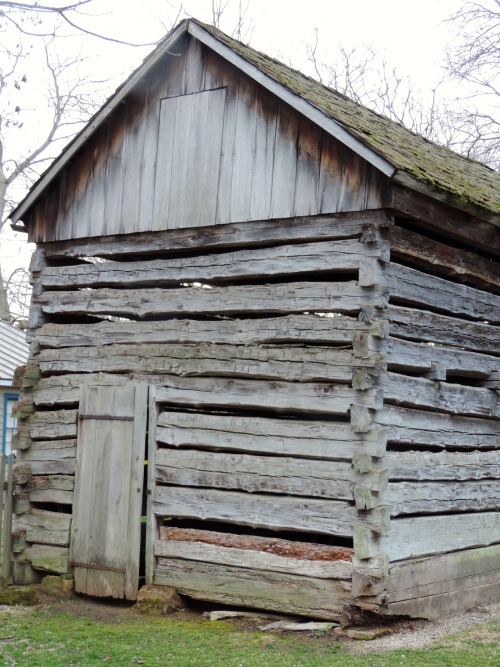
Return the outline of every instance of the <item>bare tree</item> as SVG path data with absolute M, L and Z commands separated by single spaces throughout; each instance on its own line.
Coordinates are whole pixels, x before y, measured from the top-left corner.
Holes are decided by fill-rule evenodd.
M 5 241 L 8 232 L 7 219 L 14 202 L 19 200 L 70 139 L 104 100 L 105 82 L 90 78 L 83 73 L 85 60 L 81 51 L 72 50 L 72 55 L 61 56 L 60 44 L 69 38 L 83 45 L 84 41 L 75 39 L 89 36 L 120 44 L 130 43 L 103 35 L 88 28 L 90 18 L 96 18 L 89 11 L 93 0 L 76 0 L 72 2 L 52 0 L 46 3 L 23 2 L 0 0 L 0 233 Z M 15 269 L 12 275 L 6 275 L 7 287 L 3 283 L 0 265 L 0 318 L 9 320 L 19 315 L 27 306 L 25 272 Z M 144 47 L 150 44 L 136 44 Z M 9 300 L 13 307 L 9 310 Z
M 468 84 L 468 89 L 457 102 L 456 123 L 460 126 L 463 137 L 461 151 L 470 156 L 485 162 L 500 170 L 500 0 L 485 0 L 478 2 L 472 0 L 463 3 L 461 7 L 448 21 L 457 29 L 452 43 L 448 50 L 446 68 L 451 78 Z
M 500 163 L 500 144 L 498 132 L 498 123 L 492 115 L 471 106 L 470 99 L 451 99 L 446 93 L 445 77 L 426 91 L 418 90 L 410 78 L 401 74 L 397 67 L 391 65 L 385 57 L 379 55 L 371 46 L 355 47 L 350 49 L 340 46 L 336 60 L 327 64 L 320 60 L 318 32 L 315 41 L 307 47 L 309 60 L 315 76 L 319 81 L 367 107 L 395 121 L 431 141 L 448 147 L 471 158 L 496 166 Z M 500 0 L 493 1 L 500 6 Z
M 211 24 L 218 29 L 223 29 L 221 23 L 223 18 L 229 17 L 231 9 L 236 5 L 236 12 L 235 19 L 232 23 L 232 29 L 230 30 L 224 26 L 226 32 L 239 41 L 247 42 L 250 40 L 253 30 L 253 22 L 248 18 L 249 0 L 234 2 L 231 0 L 211 0 Z M 233 19 L 232 14 L 229 20 Z

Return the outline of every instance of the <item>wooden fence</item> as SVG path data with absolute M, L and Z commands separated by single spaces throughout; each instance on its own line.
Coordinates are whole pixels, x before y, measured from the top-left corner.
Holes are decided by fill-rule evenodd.
M 13 472 L 14 454 L 9 455 L 3 454 L 0 457 L 0 477 L 3 481 L 3 485 L 1 497 L 0 508 L 1 569 L 0 588 L 3 590 L 9 585 L 11 576 L 10 558 L 12 531 L 13 483 Z

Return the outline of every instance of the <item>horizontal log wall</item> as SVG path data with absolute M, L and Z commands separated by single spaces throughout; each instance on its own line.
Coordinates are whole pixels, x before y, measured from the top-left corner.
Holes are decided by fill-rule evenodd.
M 19 577 L 29 581 L 42 571 L 67 572 L 79 393 L 81 384 L 108 385 L 145 382 L 156 388 L 151 400 L 150 451 L 150 536 L 147 554 L 147 576 L 160 584 L 171 584 L 192 597 L 241 604 L 242 596 L 251 605 L 335 619 L 353 597 L 360 607 L 380 612 L 417 614 L 430 607 L 413 587 L 401 581 L 411 569 L 406 564 L 487 549 L 499 542 L 499 436 L 498 367 L 500 297 L 495 279 L 496 265 L 469 251 L 462 251 L 390 222 L 381 212 L 366 213 L 176 231 L 85 240 L 78 244 L 48 244 L 33 257 L 35 297 L 30 317 L 33 367 L 26 373 L 17 444 L 21 466 L 16 504 L 19 518 L 14 567 Z M 322 569 L 306 549 L 296 568 L 284 555 L 265 556 L 274 545 L 310 548 L 314 540 L 317 549 L 347 550 L 348 564 Z M 440 606 L 479 599 L 488 555 L 468 566 L 476 583 L 465 593 L 459 582 L 435 585 Z M 298 593 L 303 576 L 311 579 L 302 597 Z M 327 591 L 319 582 L 331 579 Z
M 486 254 L 463 248 L 427 232 L 416 224 L 397 220 L 397 224 L 382 232 L 382 236 L 391 242 L 391 263 L 379 273 L 380 285 L 389 288 L 389 299 L 385 314 L 388 323 L 387 372 L 379 377 L 374 385 L 383 388 L 384 408 L 380 411 L 365 410 L 377 428 L 387 428 L 387 453 L 388 485 L 385 497 L 391 516 L 390 529 L 377 546 L 364 542 L 365 557 L 381 549 L 390 561 L 384 592 L 387 613 L 431 617 L 498 599 L 500 509 L 500 409 L 498 377 L 500 366 L 500 265 Z M 366 607 L 380 607 L 380 590 L 376 589 L 363 600 Z
M 38 248 L 33 259 L 34 297 L 30 318 L 31 360 L 39 375 L 25 389 L 23 422 L 17 437 L 21 463 L 30 469 L 20 486 L 18 531 L 25 531 L 26 548 L 15 555 L 26 574 L 30 562 L 35 571 L 48 570 L 53 557 L 54 572 L 66 569 L 75 465 L 78 406 L 81 385 L 123 385 L 133 380 L 154 386 L 151 401 L 150 450 L 150 527 L 157 537 L 148 544 L 147 575 L 149 580 L 172 585 L 193 597 L 216 599 L 221 577 L 231 583 L 221 599 L 238 605 L 248 595 L 246 604 L 336 619 L 351 595 L 352 547 L 356 523 L 377 536 L 389 529 L 386 510 L 366 507 L 366 494 L 376 499 L 387 486 L 387 475 L 381 464 L 368 471 L 351 464 L 360 455 L 379 463 L 385 451 L 385 428 L 365 432 L 356 419 L 356 409 L 381 410 L 383 389 L 372 384 L 386 367 L 382 344 L 387 329 L 372 312 L 386 303 L 386 293 L 371 281 L 372 261 L 381 265 L 389 260 L 389 242 L 374 236 L 374 230 L 388 221 L 382 212 L 365 213 L 240 225 L 84 241 L 80 245 L 61 243 Z M 165 517 L 180 532 L 175 540 L 159 530 Z M 36 513 L 50 513 L 52 523 L 42 526 Z M 186 530 L 197 531 L 198 538 L 186 546 Z M 307 572 L 311 580 L 301 594 L 301 577 Z M 56 536 L 53 515 L 65 523 Z M 248 549 L 249 537 L 262 543 Z M 326 561 L 310 555 L 315 548 Z M 293 547 L 294 560 L 283 554 Z

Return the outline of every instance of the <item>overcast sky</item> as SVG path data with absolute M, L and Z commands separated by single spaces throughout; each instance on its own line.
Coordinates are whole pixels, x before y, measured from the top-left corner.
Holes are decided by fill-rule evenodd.
M 247 20 L 249 44 L 310 74 L 306 46 L 314 42 L 316 31 L 319 39 L 318 57 L 325 62 L 332 61 L 339 43 L 347 47 L 371 45 L 403 74 L 410 76 L 418 87 L 432 87 L 440 77 L 440 66 L 446 44 L 453 38 L 446 20 L 460 5 L 459 0 L 421 0 L 414 2 L 399 0 L 314 0 L 295 2 L 288 0 L 248 0 Z M 212 16 L 212 0 L 185 0 L 182 4 L 174 0 L 93 0 L 79 22 L 92 31 L 134 43 L 156 42 L 169 30 L 175 20 L 189 15 L 210 23 Z M 87 68 L 100 79 L 110 78 L 108 94 L 140 63 L 152 47 L 134 48 L 109 44 L 101 41 L 85 40 L 82 48 L 90 54 Z M 5 272 L 20 264 L 26 265 L 30 252 L 3 234 L 0 253 Z M 239 0 L 230 0 L 221 20 L 221 28 L 230 34 L 234 27 L 238 12 Z M 28 137 L 33 121 L 34 115 L 26 123 L 18 144 Z M 76 48 L 77 39 L 62 40 L 67 50 Z M 53 0 L 66 5 L 62 0 Z

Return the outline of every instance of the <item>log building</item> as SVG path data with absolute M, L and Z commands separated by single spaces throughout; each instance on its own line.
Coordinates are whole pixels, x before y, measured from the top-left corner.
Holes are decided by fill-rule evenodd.
M 272 59 L 193 19 L 179 24 L 95 116 L 28 193 L 11 218 L 38 245 L 32 261 L 33 298 L 30 315 L 31 354 L 18 407 L 16 512 L 12 561 L 15 582 L 35 581 L 45 573 L 74 573 L 77 592 L 135 600 L 140 577 L 193 598 L 328 619 L 349 618 L 355 610 L 430 618 L 500 599 L 500 408 L 498 399 L 500 342 L 500 176 L 489 168 L 436 145 Z

